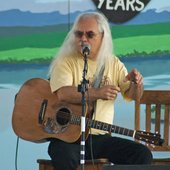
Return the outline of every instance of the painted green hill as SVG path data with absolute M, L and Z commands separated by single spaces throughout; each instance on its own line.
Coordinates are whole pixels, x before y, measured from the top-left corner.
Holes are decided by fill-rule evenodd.
M 57 52 L 63 41 L 68 32 L 66 24 L 61 26 L 34 27 L 36 28 L 28 27 L 16 27 L 8 28 L 0 27 L 0 30 L 4 33 L 3 36 L 0 33 L 0 62 L 47 62 L 52 59 Z M 158 23 L 160 24 L 142 25 L 137 25 L 125 26 L 121 25 L 115 26 L 111 26 L 112 35 L 113 35 L 114 48 L 117 55 L 123 57 L 129 56 L 133 57 L 133 56 L 168 55 L 170 54 L 170 23 Z

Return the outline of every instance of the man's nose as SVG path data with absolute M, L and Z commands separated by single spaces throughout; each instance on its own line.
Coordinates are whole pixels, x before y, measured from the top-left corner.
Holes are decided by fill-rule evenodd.
M 86 34 L 83 34 L 81 38 L 82 41 L 87 41 L 87 39 Z

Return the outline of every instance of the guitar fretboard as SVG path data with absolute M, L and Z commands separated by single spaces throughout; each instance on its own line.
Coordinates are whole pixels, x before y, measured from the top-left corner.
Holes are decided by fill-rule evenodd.
M 127 136 L 133 137 L 134 135 L 134 130 L 129 129 L 125 128 L 124 128 L 117 126 L 102 122 L 94 120 L 92 120 L 88 118 L 86 118 L 86 128 L 92 128 L 101 130 L 106 131 L 110 133 L 115 133 Z M 76 115 L 72 115 L 71 118 L 70 122 L 71 124 L 80 125 L 81 123 L 81 117 Z

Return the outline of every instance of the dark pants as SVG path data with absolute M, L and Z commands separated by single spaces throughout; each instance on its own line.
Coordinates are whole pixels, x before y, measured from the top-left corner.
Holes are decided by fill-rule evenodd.
M 89 135 L 88 139 L 86 141 L 86 148 L 85 155 L 86 159 L 91 159 L 91 147 L 93 151 L 93 157 L 94 159 L 99 158 L 105 158 L 109 159 L 109 161 L 115 164 L 150 164 L 152 160 L 152 154 L 149 149 L 145 146 L 143 145 L 130 140 L 125 139 L 116 137 L 112 137 L 109 135 Z M 52 139 L 49 146 L 48 151 L 49 154 L 52 160 L 54 166 L 56 170 L 76 170 L 76 168 L 79 164 L 80 160 L 80 144 L 78 143 L 66 143 L 60 140 L 56 139 Z

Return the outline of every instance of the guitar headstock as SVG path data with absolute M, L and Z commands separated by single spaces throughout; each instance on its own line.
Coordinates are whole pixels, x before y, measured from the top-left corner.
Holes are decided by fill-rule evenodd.
M 156 132 L 157 133 L 154 133 L 143 131 L 136 130 L 134 137 L 136 139 L 147 143 L 153 145 L 162 146 L 162 145 L 164 142 L 164 140 L 162 139 L 160 134 Z

